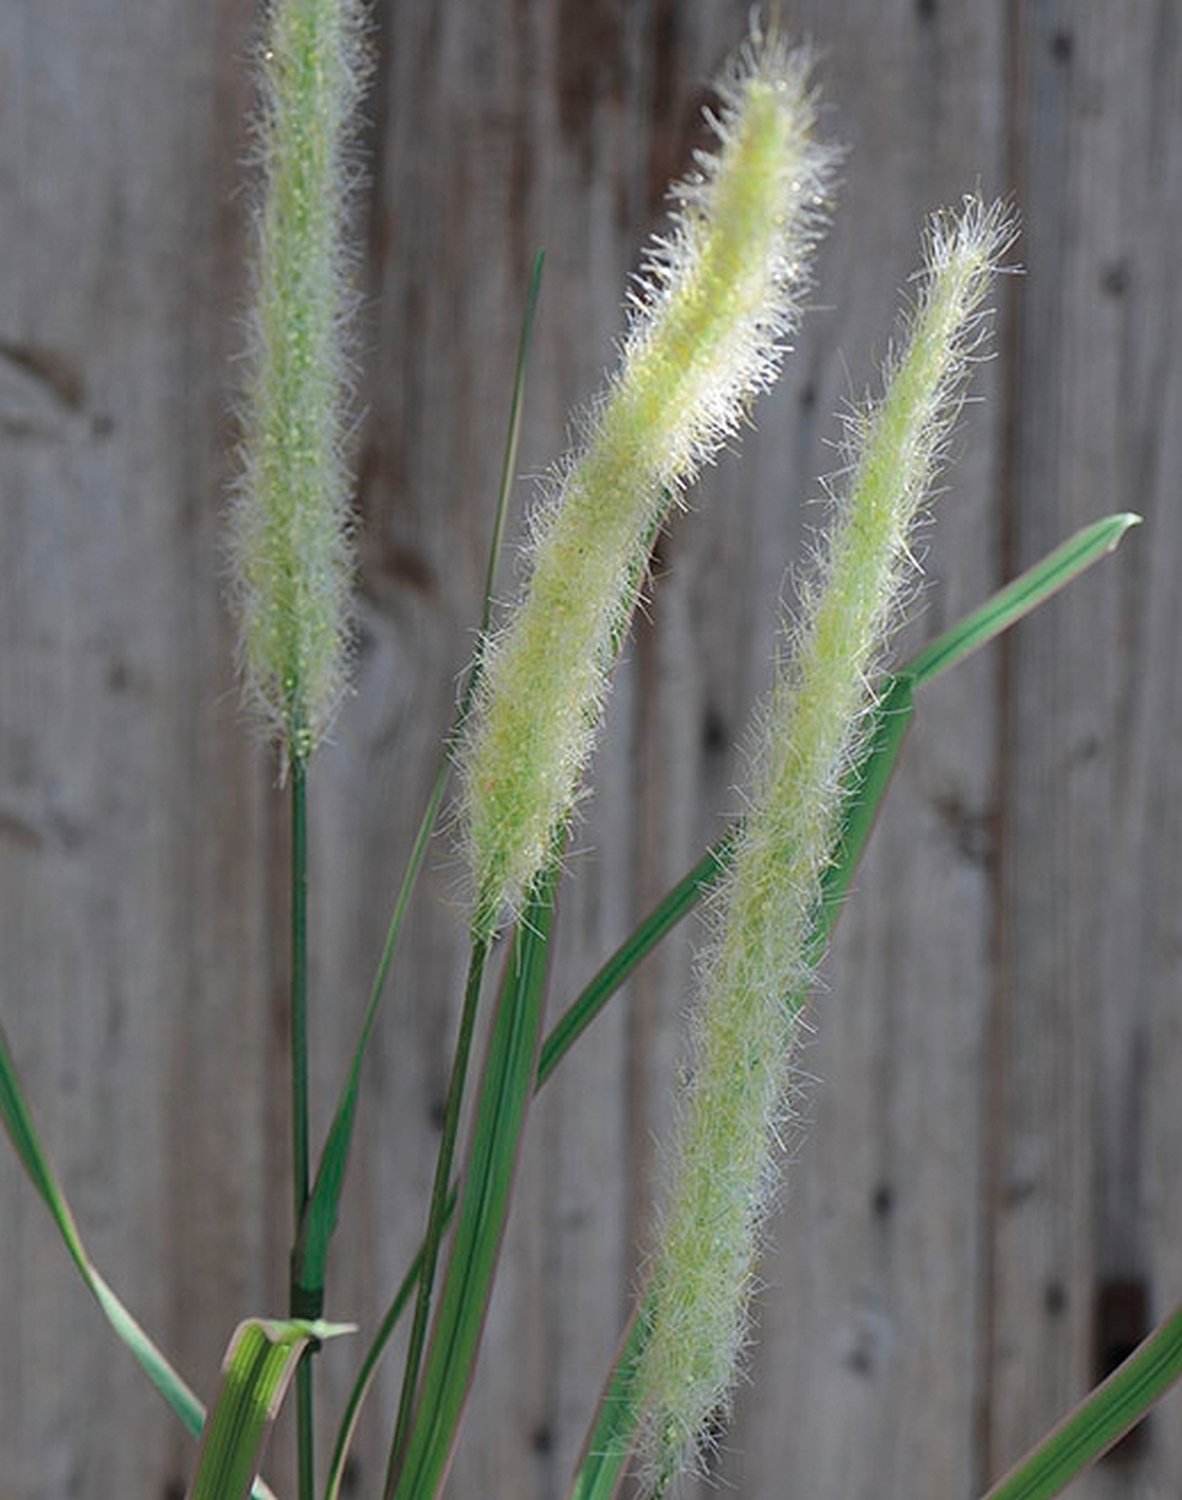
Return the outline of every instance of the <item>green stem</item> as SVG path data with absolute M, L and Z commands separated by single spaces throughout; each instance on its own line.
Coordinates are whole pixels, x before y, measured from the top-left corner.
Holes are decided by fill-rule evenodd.
M 308 872 L 306 759 L 294 753 L 291 764 L 291 989 L 290 1002 L 292 1113 L 293 1210 L 294 1216 L 293 1245 L 298 1243 L 309 1191 L 308 1052 L 307 1017 L 307 906 Z M 299 1500 L 314 1500 L 314 1409 L 310 1347 L 301 1360 L 296 1373 L 297 1450 Z M 294 1279 L 291 1288 L 290 1312 L 293 1317 L 319 1316 L 319 1308 L 314 1313 L 300 1305 L 300 1298 Z
M 474 935 L 460 1025 L 447 1096 L 442 1133 L 422 1254 L 422 1265 L 385 1488 L 387 1497 L 393 1493 L 410 1427 L 431 1306 L 431 1300 L 440 1247 L 448 1215 L 450 1182 L 467 1070 L 490 939 Z

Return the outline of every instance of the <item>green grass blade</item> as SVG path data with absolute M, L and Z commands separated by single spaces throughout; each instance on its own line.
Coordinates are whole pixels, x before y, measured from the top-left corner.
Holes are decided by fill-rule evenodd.
M 79 1272 L 122 1342 L 126 1345 L 191 1434 L 200 1436 L 206 1415 L 202 1403 L 134 1319 L 91 1262 L 67 1201 L 40 1141 L 5 1034 L 0 1027 L 0 1116 L 31 1182 L 46 1205 Z
M 591 979 L 554 1026 L 543 1043 L 538 1070 L 538 1087 L 547 1081 L 570 1048 L 653 948 L 694 908 L 729 865 L 740 825 L 736 823 L 680 881 L 676 884 Z M 852 873 L 847 857 L 859 858 L 874 821 L 900 745 L 913 711 L 913 683 L 908 669 L 887 680 L 868 740 L 868 749 L 856 774 L 859 797 L 847 800 L 841 845 L 847 856 L 829 870 L 822 884 L 827 901 L 838 901 Z M 827 940 L 832 921 L 821 938 Z
M 261 1453 L 290 1381 L 305 1349 L 326 1338 L 353 1330 L 349 1327 L 301 1320 L 273 1321 L 254 1319 L 241 1323 L 233 1335 L 222 1368 L 222 1377 L 216 1401 L 205 1429 L 192 1482 L 186 1500 L 242 1500 L 248 1493 L 261 1461 Z
M 586 1440 L 570 1492 L 570 1500 L 611 1500 L 619 1487 L 633 1442 L 635 1423 L 632 1389 L 651 1316 L 650 1302 L 647 1298 L 629 1322 L 600 1400 L 595 1420 Z
M 1113 551 L 1130 528 L 1142 520 L 1136 513 L 1117 513 L 1081 529 L 1042 560 L 992 597 L 985 605 L 929 645 L 910 662 L 906 669 L 918 684 L 930 681 L 1024 617 L 1105 555 Z
M 325 1491 L 325 1500 L 339 1500 L 346 1464 L 364 1401 L 369 1392 L 387 1342 L 413 1295 L 423 1266 L 424 1250 L 422 1245 L 403 1278 L 361 1367 L 348 1401 L 335 1444 Z M 445 1212 L 445 1224 L 449 1221 L 455 1206 L 455 1193 L 453 1188 Z
M 694 908 L 729 865 L 739 828 L 737 824 L 675 885 L 602 966 L 559 1019 L 545 1039 L 539 1059 L 537 1086 L 541 1088 L 573 1045 L 647 954 Z M 872 825 L 901 740 L 913 711 L 911 681 L 905 673 L 889 680 L 871 738 L 871 752 L 861 764 L 859 798 L 847 807 L 843 847 L 857 846 L 859 854 Z M 838 866 L 826 878 L 826 891 L 838 877 Z
M 1125 1362 L 1073 1410 L 1043 1441 L 985 1496 L 983 1500 L 1049 1500 L 1131 1429 L 1182 1375 L 1182 1305 L 1178 1306 L 1167 1320 L 1145 1339 Z
M 135 1319 L 91 1261 L 67 1201 L 40 1140 L 4 1031 L 0 1026 L 0 1116 L 27 1175 L 52 1216 L 68 1252 L 89 1291 L 94 1296 L 117 1337 L 131 1353 L 159 1393 L 193 1437 L 202 1435 L 206 1408 Z M 274 1500 L 271 1490 L 260 1481 L 254 1486 L 255 1500 Z
M 75 1263 L 89 1284 L 92 1268 L 73 1217 L 42 1145 L 17 1073 L 15 1062 L 4 1031 L 0 1026 L 0 1115 L 18 1156 L 31 1181 L 48 1208 Z
M 316 1317 L 321 1311 L 329 1247 L 339 1216 L 339 1205 L 351 1144 L 364 1057 L 385 989 L 405 915 L 447 789 L 452 767 L 451 749 L 467 716 L 480 667 L 477 661 L 466 685 L 458 716 L 448 735 L 447 745 L 413 843 L 407 866 L 398 892 L 350 1068 L 320 1158 L 293 1259 L 293 1280 L 301 1295 L 301 1309 Z M 544 252 L 538 251 L 533 262 L 520 333 L 492 539 L 489 551 L 481 623 L 482 637 L 490 623 L 496 575 L 512 483 L 516 469 L 526 375 L 544 264 Z
M 611 997 L 618 990 L 644 957 L 694 908 L 729 863 L 734 835 L 733 829 L 710 849 L 696 865 L 680 880 L 599 970 L 546 1036 L 539 1059 L 537 1082 L 539 1088 L 547 1081 L 562 1058 Z
M 392 1489 L 394 1471 L 400 1462 L 411 1427 L 423 1353 L 429 1322 L 437 1261 L 447 1221 L 447 1206 L 454 1154 L 466 1084 L 469 1058 L 489 950 L 489 938 L 474 936 L 458 1036 L 446 1100 L 440 1146 L 438 1154 L 422 1254 L 417 1296 L 405 1364 L 387 1478 L 387 1490 Z
M 442 1487 L 468 1391 L 500 1249 L 525 1119 L 534 1085 L 557 876 L 555 862 L 540 876 L 516 931 L 506 963 L 505 977 L 492 1028 L 485 1071 L 477 1101 L 469 1158 L 461 1187 L 455 1234 L 425 1365 L 420 1396 L 404 1454 L 389 1476 L 386 1495 L 402 1500 L 430 1500 Z
M 821 877 L 821 900 L 807 952 L 807 963 L 813 968 L 823 957 L 876 820 L 914 713 L 914 682 L 908 671 L 887 677 L 872 713 L 866 743 L 843 795 L 842 818 L 836 858 Z
M 870 834 L 913 714 L 915 688 L 956 664 L 1026 614 L 1116 546 L 1124 532 L 1139 518 L 1119 514 L 1082 530 L 955 627 L 938 638 L 894 676 L 888 677 L 874 711 L 869 739 L 845 798 L 838 858 L 826 873 L 808 957 L 811 966 L 822 958 Z M 608 1500 L 620 1478 L 640 1414 L 631 1406 L 629 1371 L 643 1348 L 646 1319 L 638 1318 L 634 1324 L 609 1381 L 571 1491 L 572 1500 Z M 577 1000 L 579 1031 L 585 1028 L 612 991 L 602 991 L 592 980 L 593 1003 Z M 558 1037 L 571 1030 L 566 1013 L 554 1031 Z M 619 964 L 613 976 L 617 988 L 629 969 Z M 644 946 L 629 939 L 628 952 L 642 957 Z

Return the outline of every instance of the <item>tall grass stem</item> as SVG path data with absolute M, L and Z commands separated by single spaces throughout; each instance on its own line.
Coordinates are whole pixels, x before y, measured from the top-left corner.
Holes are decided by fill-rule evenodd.
M 290 1011 L 293 1234 L 293 1252 L 299 1237 L 309 1191 L 308 978 L 308 875 L 307 760 L 299 755 L 291 761 L 290 790 L 291 834 L 291 892 Z M 314 1399 L 310 1348 L 303 1353 L 296 1374 L 297 1451 L 299 1500 L 314 1500 Z M 294 1280 L 290 1290 L 289 1311 L 294 1318 L 320 1313 L 302 1306 Z
M 473 937 L 461 1019 L 446 1101 L 441 1138 L 422 1253 L 422 1264 L 384 1493 L 391 1497 L 397 1485 L 399 1470 L 412 1419 L 441 1243 L 446 1224 L 450 1182 L 467 1073 L 485 968 L 492 941 L 478 934 Z

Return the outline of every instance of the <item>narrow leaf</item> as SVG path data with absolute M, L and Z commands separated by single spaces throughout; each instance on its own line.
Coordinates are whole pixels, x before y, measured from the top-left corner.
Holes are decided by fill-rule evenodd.
M 244 1500 L 260 1464 L 262 1450 L 303 1351 L 309 1344 L 353 1330 L 348 1326 L 298 1320 L 276 1321 L 253 1319 L 241 1323 L 233 1335 L 222 1368 L 222 1379 L 214 1407 L 206 1424 L 188 1500 Z
M 1182 1375 L 1182 1303 L 1164 1323 L 1148 1336 L 1122 1365 L 1097 1387 L 1003 1479 L 988 1491 L 983 1500 L 1049 1500 L 1128 1432 Z
M 896 679 L 909 678 L 916 689 L 933 679 L 1003 632 L 1112 550 L 1140 518 L 1131 513 L 1114 514 L 1083 529 L 922 650 L 895 674 Z M 544 1042 L 539 1067 L 539 1084 L 549 1077 L 563 1055 L 645 957 L 683 917 L 689 913 L 728 865 L 737 829 L 732 829 L 681 879 L 596 974 L 556 1024 Z M 866 762 L 861 799 L 869 829 L 876 815 L 875 797 L 881 795 L 881 766 Z
M 444 1112 L 441 1137 L 422 1252 L 422 1261 L 387 1475 L 387 1492 L 393 1487 L 393 1477 L 401 1460 L 413 1417 L 423 1352 L 429 1326 L 438 1257 L 447 1221 L 447 1207 L 455 1146 L 457 1141 L 469 1061 L 489 947 L 487 938 L 478 934 L 473 939 L 467 982 Z
M 520 332 L 509 417 L 492 539 L 489 551 L 480 629 L 482 637 L 486 635 L 491 623 L 497 564 L 502 544 L 510 491 L 516 472 L 526 372 L 545 258 L 545 250 L 538 250 L 534 257 Z
M 1113 514 L 1082 529 L 999 592 L 982 607 L 921 651 L 906 668 L 919 685 L 939 675 L 1024 617 L 1118 545 L 1127 530 L 1140 523 L 1142 517 L 1132 512 Z
M 651 1326 L 651 1292 L 629 1321 L 599 1403 L 595 1420 L 587 1438 L 570 1492 L 570 1500 L 610 1500 L 617 1492 L 632 1445 L 636 1422 L 633 1398 L 635 1375 L 645 1343 L 646 1330 Z
M 412 1296 L 423 1266 L 423 1247 L 419 1248 L 400 1285 L 361 1367 L 346 1407 L 333 1452 L 324 1500 L 339 1500 L 346 1462 L 364 1401 L 369 1392 L 387 1342 Z M 454 1189 L 448 1200 L 445 1212 L 445 1224 L 449 1222 L 455 1206 Z
M 196 1395 L 139 1324 L 93 1264 L 40 1138 L 6 1037 L 0 1025 L 0 1116 L 24 1169 L 47 1208 L 83 1281 L 98 1303 L 116 1335 L 140 1365 L 151 1382 L 193 1437 L 201 1436 L 206 1410 Z M 259 1480 L 254 1489 L 256 1500 L 275 1500 L 269 1488 Z
M 887 677 L 872 713 L 870 732 L 843 797 L 842 820 L 836 860 L 821 877 L 821 906 L 814 920 L 814 929 L 806 957 L 813 968 L 823 956 L 874 825 L 914 713 L 914 681 L 907 671 Z
M 868 743 L 846 794 L 838 859 L 825 874 L 808 959 L 811 967 L 823 956 L 854 874 L 862 856 L 914 710 L 914 689 L 957 663 L 1019 619 L 1116 546 L 1136 517 L 1120 514 L 1085 528 L 955 627 L 930 644 L 900 672 L 887 679 L 875 710 Z M 610 1378 L 571 1490 L 572 1500 L 606 1500 L 619 1480 L 640 1414 L 633 1405 L 630 1373 L 643 1348 L 648 1319 L 638 1317 Z M 582 1030 L 592 1018 L 585 1007 L 579 1014 Z
M 554 862 L 538 878 L 507 957 L 504 983 L 494 1019 L 485 1071 L 477 1101 L 470 1154 L 461 1189 L 455 1234 L 424 1370 L 420 1398 L 404 1456 L 387 1484 L 387 1495 L 402 1500 L 428 1500 L 439 1492 L 446 1474 L 471 1379 L 503 1235 L 523 1127 L 535 1077 L 557 874 Z
M 599 970 L 555 1025 L 544 1041 L 539 1059 L 537 1084 L 539 1088 L 547 1081 L 561 1059 L 595 1018 L 606 1002 L 622 985 L 639 963 L 697 904 L 729 863 L 735 832 L 731 830 L 680 880 Z

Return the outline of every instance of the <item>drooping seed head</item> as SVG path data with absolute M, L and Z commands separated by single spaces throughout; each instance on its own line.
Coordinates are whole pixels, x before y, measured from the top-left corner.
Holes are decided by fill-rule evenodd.
M 755 395 L 775 377 L 807 283 L 809 257 L 819 232 L 834 154 L 814 141 L 815 111 L 806 57 L 774 38 L 756 38 L 736 57 L 719 85 L 720 110 L 710 117 L 718 148 L 697 158 L 697 172 L 671 190 L 675 206 L 668 235 L 654 241 L 630 299 L 630 320 L 619 369 L 587 419 L 585 442 L 565 463 L 552 501 L 535 519 L 528 589 L 503 633 L 483 644 L 483 679 L 463 754 L 464 814 L 479 928 L 488 931 L 520 903 L 571 811 L 598 726 L 609 671 L 645 572 L 652 539 L 685 485 L 739 427 Z

